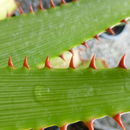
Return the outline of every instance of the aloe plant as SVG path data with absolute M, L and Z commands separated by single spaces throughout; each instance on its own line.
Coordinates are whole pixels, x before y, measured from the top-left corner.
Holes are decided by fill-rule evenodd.
M 109 69 L 98 69 L 95 65 L 95 58 L 93 55 L 88 68 L 76 69 L 72 56 L 68 69 L 53 69 L 48 56 L 55 57 L 77 45 L 84 44 L 84 41 L 88 40 L 94 36 L 94 38 L 99 39 L 98 34 L 106 30 L 113 33 L 112 26 L 120 23 L 119 21 L 127 23 L 126 17 L 128 18 L 130 11 L 129 5 L 130 1 L 127 0 L 121 4 L 122 0 L 100 0 L 96 1 L 92 0 L 86 0 L 74 1 L 68 4 L 63 0 L 61 0 L 62 5 L 58 7 L 55 6 L 52 0 L 49 2 L 53 8 L 46 10 L 42 7 L 42 3 L 40 3 L 40 9 L 42 9 L 35 13 L 30 5 L 30 9 L 31 13 L 27 14 L 20 8 L 22 15 L 4 20 L 0 22 L 0 39 L 1 43 L 0 45 L 1 51 L 0 60 L 1 58 L 0 66 L 2 67 L 0 70 L 0 116 L 1 116 L 0 125 L 0 130 L 13 130 L 29 128 L 40 129 L 55 125 L 59 126 L 61 130 L 65 130 L 68 124 L 81 120 L 88 126 L 90 130 L 93 130 L 93 121 L 97 118 L 108 115 L 113 116 L 123 129 L 125 129 L 121 121 L 120 113 L 129 111 L 129 71 L 125 65 L 124 61 L 126 56 L 123 56 L 117 68 Z M 22 68 L 20 66 L 24 56 L 26 56 Z M 45 67 L 40 69 L 38 67 L 43 64 L 45 59 Z M 8 67 L 5 66 L 8 56 L 12 56 L 8 60 Z

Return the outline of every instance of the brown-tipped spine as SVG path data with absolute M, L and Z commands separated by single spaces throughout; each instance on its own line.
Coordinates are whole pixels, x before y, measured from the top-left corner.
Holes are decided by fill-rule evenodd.
M 25 56 L 23 64 L 23 68 L 24 67 L 28 69 L 30 68 L 27 60 L 27 57 Z
M 69 67 L 73 69 L 75 69 L 76 68 L 74 64 L 74 56 L 72 54 L 72 58 L 71 56 Z
M 100 38 L 98 34 L 94 36 L 95 39 L 100 40 Z
M 92 56 L 92 59 L 91 57 L 89 68 L 96 69 L 97 69 L 96 65 L 95 64 L 95 56 L 96 55 Z
M 106 32 L 111 33 L 109 34 L 115 35 L 115 33 L 113 29 L 114 28 L 109 27 L 111 28 L 106 29 Z
M 24 14 L 24 11 L 22 7 L 19 7 L 19 12 L 20 14 Z
M 127 69 L 126 64 L 125 66 L 125 61 L 126 55 L 123 55 L 120 60 L 120 61 L 118 65 L 119 68 Z
M 94 120 L 92 120 L 86 123 L 85 124 L 88 128 L 90 130 L 94 130 Z
M 121 20 L 122 23 L 128 24 L 128 20 L 126 19 Z
M 43 4 L 42 0 L 40 0 L 39 5 L 39 9 L 42 10 L 46 10 L 43 8 Z
M 9 56 L 8 61 L 8 66 L 10 67 L 14 67 L 11 56 Z
M 119 114 L 116 115 L 112 118 L 119 124 L 122 129 L 123 127 L 123 130 L 126 130 L 123 124 L 121 119 L 121 115 Z
M 40 128 L 39 130 L 44 130 L 44 128 Z
M 73 56 L 74 54 L 74 53 L 73 49 L 70 49 L 69 51 Z
M 55 8 L 55 5 L 53 0 L 50 0 L 50 6 L 53 8 Z
M 47 55 L 45 62 L 45 68 L 52 69 L 53 68 L 49 60 L 49 57 Z
M 60 126 L 60 130 L 67 130 L 68 125 L 65 125 L 61 127 Z
M 61 0 L 61 4 L 66 4 L 66 1 L 65 0 Z
M 33 6 L 32 8 L 32 4 L 30 4 L 29 9 L 30 13 L 34 13 Z
M 87 48 L 89 48 L 88 44 L 86 43 L 88 42 L 83 42 L 82 45 L 83 45 Z
M 59 57 L 65 61 L 64 55 L 62 53 Z

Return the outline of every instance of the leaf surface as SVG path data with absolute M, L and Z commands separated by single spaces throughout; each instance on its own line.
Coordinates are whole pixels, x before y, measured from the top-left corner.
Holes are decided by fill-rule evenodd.
M 117 23 L 121 20 L 129 16 L 130 10 L 129 6 L 130 4 L 130 0 L 124 0 L 126 1 L 118 0 L 81 0 L 78 2 L 73 2 L 51 9 L 44 11 L 39 11 L 33 14 L 26 14 L 22 16 L 17 17 L 8 19 L 0 22 L 0 66 L 3 67 L 5 66 L 8 56 L 12 56 L 15 65 L 20 67 L 20 62 L 24 56 L 27 56 L 30 64 L 32 66 L 42 64 L 46 57 L 47 56 L 53 57 L 59 55 L 65 51 L 70 49 L 75 46 L 80 44 L 84 41 L 91 38 L 98 33 L 103 31 L 107 28 Z

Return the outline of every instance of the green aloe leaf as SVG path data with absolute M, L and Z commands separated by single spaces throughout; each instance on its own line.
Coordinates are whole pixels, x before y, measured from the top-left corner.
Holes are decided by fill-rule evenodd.
M 27 56 L 32 67 L 33 66 L 38 65 L 44 62 L 46 56 L 50 56 L 52 57 L 56 56 L 65 51 L 75 46 L 80 44 L 84 41 L 90 38 L 98 33 L 103 31 L 107 28 L 117 23 L 121 20 L 129 16 L 130 10 L 129 6 L 130 4 L 130 0 L 125 0 L 125 2 L 121 0 L 85 0 L 81 0 L 78 2 L 72 2 L 68 4 L 64 4 L 64 5 L 43 11 L 39 11 L 33 14 L 26 14 L 22 16 L 17 17 L 8 19 L 0 22 L 0 61 L 1 59 L 0 65 L 1 67 L 5 66 L 8 56 L 12 56 L 14 60 L 15 65 L 20 66 L 20 62 L 23 58 L 23 56 Z
M 87 121 L 107 115 L 112 116 L 118 113 L 122 112 L 126 112 L 130 110 L 129 100 L 130 96 L 130 90 L 129 86 L 130 82 L 130 70 L 123 69 L 119 68 L 98 70 L 88 69 L 77 70 L 67 69 L 57 69 L 53 70 L 43 69 L 40 70 L 34 69 L 27 70 L 22 68 L 20 69 L 0 69 L 0 118 L 1 116 L 0 125 L 0 130 L 15 130 L 27 128 L 33 128 L 37 129 L 41 127 L 45 128 L 46 127 L 54 125 L 61 126 L 65 124 L 72 123 L 80 120 Z

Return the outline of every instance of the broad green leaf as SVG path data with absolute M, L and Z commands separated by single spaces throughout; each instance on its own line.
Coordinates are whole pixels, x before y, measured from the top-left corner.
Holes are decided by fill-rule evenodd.
M 25 14 L 25 15 L 7 19 L 0 22 L 0 65 L 2 68 L 6 64 L 8 56 L 12 56 L 15 66 L 21 66 L 21 60 L 23 60 L 23 57 L 26 56 L 28 57 L 29 63 L 32 66 L 38 65 L 44 62 L 46 56 L 54 57 L 59 55 L 65 51 L 75 46 L 80 44 L 84 41 L 91 38 L 98 33 L 103 31 L 110 26 L 115 25 L 113 24 L 119 23 L 120 20 L 125 18 L 129 16 L 130 12 L 129 4 L 130 6 L 130 0 L 124 0 L 126 1 L 118 0 L 81 0 L 78 2 L 73 2 L 57 7 L 49 9 L 45 11 L 39 11 L 33 14 Z
M 79 121 L 89 121 L 89 120 L 105 116 L 105 115 L 112 116 L 118 113 L 130 111 L 130 70 L 127 70 L 119 68 L 98 70 L 86 69 L 79 70 L 65 69 L 59 69 L 54 70 L 42 69 L 41 70 L 33 69 L 27 70 L 22 68 L 15 70 L 4 68 L 6 69 L 0 69 L 0 130 L 16 130 L 20 129 L 33 128 L 35 129 L 48 127 L 54 125 L 61 126 L 66 124 L 73 123 Z

